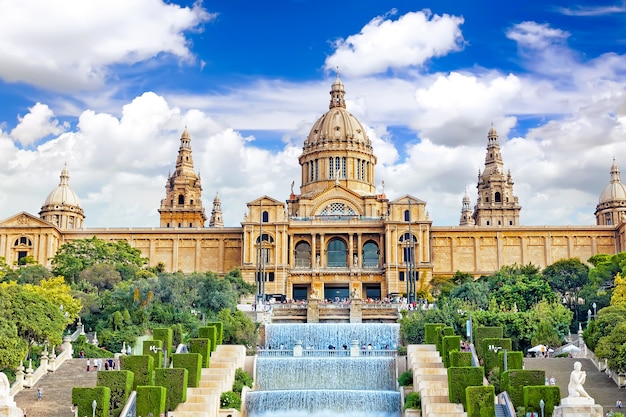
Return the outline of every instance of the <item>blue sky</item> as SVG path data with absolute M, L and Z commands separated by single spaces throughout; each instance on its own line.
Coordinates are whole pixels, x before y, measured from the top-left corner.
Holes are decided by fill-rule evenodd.
M 598 197 L 609 182 L 612 159 L 626 167 L 626 24 L 626 4 L 619 2 L 528 1 L 515 3 L 488 1 L 274 1 L 268 2 L 233 0 L 194 2 L 149 0 L 109 1 L 0 0 L 0 201 L 0 219 L 24 210 L 36 214 L 67 163 L 72 189 L 78 194 L 87 217 L 86 227 L 156 226 L 167 173 L 173 169 L 182 129 L 189 126 L 196 169 L 202 176 L 204 206 L 209 213 L 214 195 L 219 192 L 227 226 L 240 224 L 248 202 L 263 194 L 285 201 L 293 179 L 299 187 L 298 157 L 312 123 L 328 109 L 329 91 L 337 66 L 347 92 L 348 109 L 366 126 L 378 159 L 376 179 L 391 200 L 408 193 L 426 201 L 434 226 L 458 225 L 462 197 L 466 190 L 475 202 L 477 173 L 484 163 L 487 133 L 492 123 L 498 132 L 506 169 L 510 169 L 522 209 L 522 225 L 593 224 Z

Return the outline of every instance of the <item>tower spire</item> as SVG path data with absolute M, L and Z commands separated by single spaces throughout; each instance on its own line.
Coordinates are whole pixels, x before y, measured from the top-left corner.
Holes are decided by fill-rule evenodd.
M 169 176 L 166 185 L 166 198 L 162 200 L 159 210 L 161 227 L 204 227 L 204 223 L 206 219 L 205 211 L 202 205 L 201 194 L 202 189 L 200 178 L 194 171 L 194 169 L 191 146 L 191 138 L 186 125 L 180 137 L 180 145 L 176 162 L 176 168 L 173 174 Z
M 487 149 L 484 169 L 479 174 L 477 187 L 478 191 L 478 198 L 473 214 L 475 224 L 481 226 L 519 226 L 519 215 L 521 208 L 518 201 L 518 197 L 513 194 L 513 181 L 510 172 L 505 173 L 497 132 L 492 123 L 487 136 Z

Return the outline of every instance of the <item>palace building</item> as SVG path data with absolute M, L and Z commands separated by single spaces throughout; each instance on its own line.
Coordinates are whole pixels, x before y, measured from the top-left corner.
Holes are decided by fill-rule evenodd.
M 194 170 L 191 137 L 186 127 L 182 134 L 174 173 L 169 175 L 165 187 L 165 196 L 158 207 L 160 227 L 144 228 L 84 228 L 85 215 L 77 197 L 70 187 L 68 167 L 62 169 L 59 186 L 48 195 L 38 216 L 22 212 L 0 222 L 0 253 L 10 265 L 26 256 L 32 256 L 41 264 L 49 267 L 51 259 L 63 242 L 95 236 L 108 241 L 126 240 L 148 258 L 151 266 L 163 263 L 168 271 L 213 271 L 221 275 L 238 267 L 247 281 L 259 283 L 261 294 L 280 294 L 292 299 L 349 297 L 381 298 L 397 294 L 412 294 L 426 288 L 434 275 L 453 275 L 457 270 L 477 275 L 493 273 L 505 265 L 530 263 L 543 267 L 561 259 L 577 257 L 584 261 L 598 253 L 614 254 L 625 249 L 626 187 L 621 183 L 619 169 L 614 161 L 610 171 L 610 182 L 601 194 L 596 210 L 597 225 L 584 226 L 522 226 L 519 221 L 521 205 L 514 192 L 511 172 L 505 172 L 496 129 L 489 129 L 484 167 L 478 175 L 476 203 L 473 208 L 467 191 L 462 201 L 459 226 L 434 226 L 426 210 L 426 202 L 413 195 L 388 196 L 376 191 L 374 175 L 377 159 L 364 127 L 346 108 L 344 85 L 337 76 L 331 87 L 329 109 L 313 125 L 300 154 L 301 186 L 284 199 L 262 196 L 249 202 L 240 227 L 224 227 L 220 197 L 215 195 L 208 226 L 202 199 L 201 177 Z

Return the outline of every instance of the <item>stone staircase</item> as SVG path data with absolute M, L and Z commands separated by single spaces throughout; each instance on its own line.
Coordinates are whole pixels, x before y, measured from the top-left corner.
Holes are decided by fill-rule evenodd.
M 210 362 L 209 368 L 203 368 L 201 372 L 201 376 L 198 388 L 188 388 L 186 402 L 179 404 L 177 408 L 173 411 L 168 413 L 168 417 L 216 417 L 220 415 L 220 397 L 223 392 L 230 391 L 233 385 L 236 369 L 240 368 L 244 369 L 245 365 L 246 351 L 245 346 L 239 345 L 218 345 L 216 351 L 212 352 Z M 233 415 L 238 414 L 235 409 L 228 414 Z
M 39 380 L 37 384 L 32 388 L 26 388 L 22 390 L 16 395 L 14 399 L 18 407 L 24 410 L 26 416 L 31 417 L 74 417 L 74 412 L 71 411 L 72 404 L 71 397 L 73 387 L 92 387 L 96 386 L 97 371 L 86 372 L 86 359 L 79 359 L 75 358 L 66 360 L 64 364 L 54 372 L 49 372 Z M 43 390 L 43 396 L 41 401 L 37 401 L 37 391 L 40 386 Z
M 407 348 L 407 358 L 409 365 L 413 373 L 413 389 L 419 393 L 421 398 L 422 417 L 467 417 L 467 413 L 464 410 L 461 404 L 450 403 L 449 398 L 447 370 L 444 366 L 441 358 L 434 345 L 409 345 Z

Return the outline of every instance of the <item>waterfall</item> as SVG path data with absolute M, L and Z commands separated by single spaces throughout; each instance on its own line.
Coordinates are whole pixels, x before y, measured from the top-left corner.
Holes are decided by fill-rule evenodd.
M 282 347 L 291 350 L 297 344 L 310 349 L 312 354 L 301 356 L 257 356 L 255 389 L 246 394 L 245 408 L 248 417 L 397 417 L 401 415 L 400 393 L 397 388 L 396 359 L 390 352 L 397 348 L 399 337 L 399 325 L 395 324 L 267 324 L 265 330 L 266 338 L 265 349 Z M 343 345 L 366 346 L 366 351 L 346 352 Z M 337 351 L 329 350 L 330 346 L 336 347 Z

